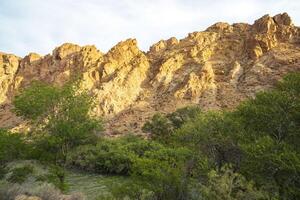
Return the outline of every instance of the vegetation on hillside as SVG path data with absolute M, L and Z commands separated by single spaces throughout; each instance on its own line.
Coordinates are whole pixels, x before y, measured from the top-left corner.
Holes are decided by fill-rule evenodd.
M 78 78 L 67 83 L 62 87 L 58 87 L 39 82 L 35 82 L 29 87 L 23 90 L 20 94 L 16 96 L 13 103 L 16 114 L 28 120 L 32 125 L 33 129 L 32 131 L 36 137 L 34 140 L 33 150 L 34 156 L 40 158 L 57 163 L 65 163 L 69 150 L 79 145 L 94 142 L 96 139 L 96 133 L 102 130 L 102 125 L 101 121 L 90 117 L 89 112 L 93 105 L 93 98 L 85 91 L 78 92 L 79 80 Z
M 0 179 L 17 184 L 25 181 L 30 174 L 34 173 L 34 168 L 29 165 L 11 169 L 7 166 L 14 160 L 31 160 L 51 166 L 50 175 L 45 176 L 44 181 L 63 191 L 67 189 L 64 184 L 64 168 L 75 169 L 87 172 L 111 175 L 126 176 L 129 180 L 123 183 L 113 183 L 107 186 L 111 191 L 111 196 L 106 198 L 123 199 L 184 200 L 188 199 L 211 200 L 265 200 L 293 200 L 300 199 L 300 97 L 300 73 L 294 73 L 286 76 L 271 90 L 258 93 L 255 98 L 242 102 L 234 111 L 213 111 L 205 112 L 196 106 L 179 109 L 175 112 L 165 115 L 158 113 L 144 125 L 143 130 L 151 135 L 150 140 L 131 135 L 113 139 L 96 136 L 103 126 L 101 120 L 90 117 L 89 112 L 93 105 L 92 98 L 84 91 L 78 92 L 76 87 L 77 81 L 69 83 L 62 87 L 58 87 L 36 82 L 22 91 L 15 99 L 14 104 L 16 113 L 28 120 L 34 127 L 30 135 L 24 136 L 4 130 L 0 130 Z

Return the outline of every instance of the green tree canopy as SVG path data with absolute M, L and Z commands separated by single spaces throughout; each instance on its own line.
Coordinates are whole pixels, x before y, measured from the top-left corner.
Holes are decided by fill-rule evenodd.
M 16 96 L 13 102 L 16 114 L 30 120 L 33 132 L 43 134 L 42 138 L 39 141 L 37 147 L 45 150 L 44 153 L 49 153 L 46 157 L 54 155 L 56 157 L 65 158 L 69 149 L 81 144 L 89 143 L 89 142 L 94 141 L 96 131 L 100 131 L 102 128 L 102 124 L 100 120 L 91 117 L 89 113 L 93 105 L 93 97 L 88 92 L 79 90 L 79 80 L 67 82 L 63 87 L 58 87 L 44 83 L 34 82 L 28 87 L 22 90 L 19 95 Z

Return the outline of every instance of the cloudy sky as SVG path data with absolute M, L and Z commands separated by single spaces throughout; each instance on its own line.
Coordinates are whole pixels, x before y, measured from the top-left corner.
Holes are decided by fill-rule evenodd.
M 13 53 L 20 56 L 24 56 L 30 52 L 36 52 L 43 55 L 51 52 L 53 48 L 66 42 L 76 43 L 81 45 L 94 44 L 103 52 L 107 51 L 118 42 L 127 38 L 137 38 L 139 46 L 142 50 L 147 51 L 150 45 L 161 39 L 167 39 L 173 36 L 179 38 L 183 38 L 190 32 L 203 30 L 214 23 L 220 21 L 232 23 L 237 22 L 245 22 L 252 23 L 256 19 L 267 13 L 273 15 L 284 12 L 288 12 L 296 25 L 300 25 L 300 0 L 249 0 L 245 1 L 241 0 L 0 0 L 0 51 L 9 53 Z

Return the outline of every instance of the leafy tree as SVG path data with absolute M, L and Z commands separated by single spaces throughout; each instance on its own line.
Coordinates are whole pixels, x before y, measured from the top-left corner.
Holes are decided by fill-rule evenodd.
M 289 95 L 288 93 L 274 90 L 270 92 L 262 92 L 257 94 L 255 99 L 247 101 L 241 104 L 238 109 L 237 113 L 241 120 L 244 126 L 247 131 L 254 134 L 254 137 L 268 135 L 275 139 L 279 143 L 283 141 L 290 140 L 298 139 L 300 123 L 297 119 L 300 114 L 300 99 L 296 100 Z
M 199 115 L 193 120 L 186 123 L 179 129 L 177 130 L 173 140 L 180 145 L 186 146 L 190 148 L 197 154 L 202 155 L 206 155 L 211 162 L 212 166 L 221 167 L 225 164 L 230 163 L 237 167 L 239 166 L 242 156 L 240 149 L 237 143 L 236 137 L 240 132 L 239 125 L 229 113 L 215 112 L 208 112 Z
M 300 126 L 300 73 L 295 73 L 287 76 L 271 91 L 262 92 L 257 94 L 255 99 L 251 99 L 241 104 L 235 113 L 236 119 L 240 121 L 245 131 L 240 138 L 240 145 L 244 152 L 245 158 L 243 161 L 241 172 L 247 176 L 252 178 L 259 184 L 264 185 L 270 192 L 279 193 L 280 199 L 300 199 L 300 150 L 299 146 Z
M 15 107 L 15 112 L 19 115 L 31 121 L 33 126 L 33 131 L 36 133 L 40 133 L 43 135 L 37 141 L 37 146 L 43 150 L 37 149 L 47 157 L 54 153 L 56 161 L 64 161 L 70 148 L 93 141 L 95 137 L 95 132 L 101 130 L 102 126 L 100 121 L 90 117 L 89 112 L 93 104 L 93 98 L 85 91 L 79 92 L 79 80 L 74 81 L 71 81 L 62 87 L 57 87 L 42 83 L 35 82 L 16 96 L 13 103 Z
M 300 183 L 300 178 L 299 174 L 300 170 L 300 155 L 286 143 L 279 143 L 270 136 L 267 136 L 259 138 L 255 141 L 241 145 L 246 155 L 246 156 L 242 163 L 241 171 L 245 176 L 253 179 L 259 185 L 264 187 L 268 191 L 274 194 L 279 194 L 281 199 L 298 199 L 300 193 L 299 189 Z
M 59 88 L 48 84 L 36 81 L 33 81 L 30 86 L 21 90 L 19 95 L 15 96 L 13 104 L 15 108 L 14 110 L 16 114 L 30 120 L 36 120 L 39 118 L 45 118 L 50 112 L 54 112 L 55 105 L 57 104 L 61 93 Z

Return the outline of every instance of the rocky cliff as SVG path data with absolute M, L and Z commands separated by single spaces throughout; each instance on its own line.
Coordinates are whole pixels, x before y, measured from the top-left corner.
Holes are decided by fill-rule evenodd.
M 67 43 L 53 50 L 52 54 L 41 56 L 35 53 L 31 53 L 22 58 L 10 54 L 0 53 L 0 127 L 13 128 L 22 124 L 22 119 L 16 117 L 11 111 L 11 101 L 19 89 L 28 85 L 33 80 L 39 80 L 60 85 L 64 84 L 73 74 L 80 73 L 83 77 L 81 87 L 88 90 L 96 96 L 97 107 L 92 111 L 97 115 L 102 116 L 107 120 L 107 134 L 121 134 L 125 132 L 140 132 L 140 126 L 156 112 L 171 112 L 180 107 L 198 103 L 204 109 L 234 108 L 242 99 L 251 97 L 256 92 L 270 87 L 287 72 L 300 71 L 300 28 L 293 25 L 289 16 L 285 13 L 273 17 L 266 15 L 256 21 L 251 25 L 243 23 L 230 24 L 218 22 L 204 31 L 191 33 L 185 38 L 181 39 L 171 38 L 167 40 L 162 40 L 151 46 L 149 52 L 144 52 L 139 49 L 135 39 L 129 39 L 119 43 L 106 53 L 102 53 L 93 46 L 83 46 Z

